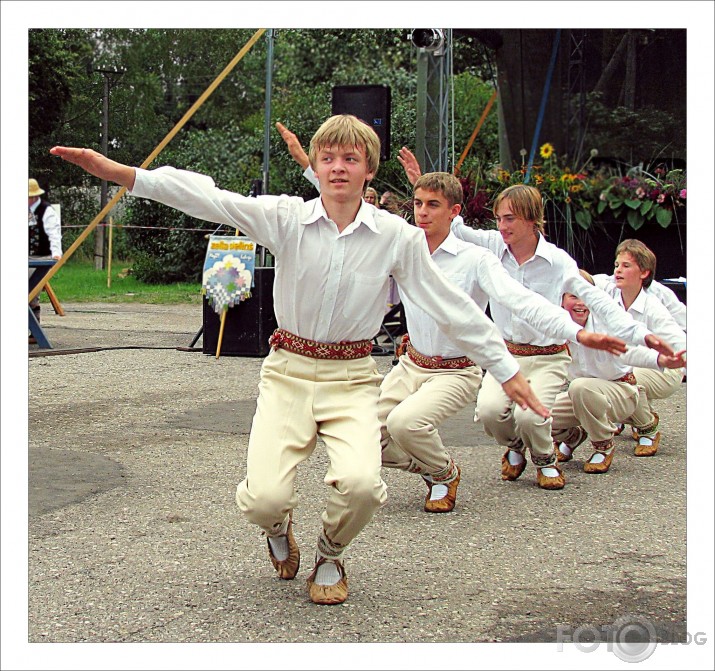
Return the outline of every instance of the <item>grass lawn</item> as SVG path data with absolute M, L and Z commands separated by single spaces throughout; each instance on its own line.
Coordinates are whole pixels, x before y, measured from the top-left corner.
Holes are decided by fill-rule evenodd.
M 107 288 L 107 270 L 95 270 L 92 262 L 70 260 L 51 279 L 50 284 L 60 302 L 74 303 L 91 302 L 124 303 L 130 302 L 154 304 L 202 303 L 201 283 L 177 283 L 162 285 L 152 285 L 141 282 L 131 275 L 121 277 L 132 264 L 113 261 L 111 273 L 111 287 Z M 44 290 L 40 295 L 41 303 L 50 303 Z

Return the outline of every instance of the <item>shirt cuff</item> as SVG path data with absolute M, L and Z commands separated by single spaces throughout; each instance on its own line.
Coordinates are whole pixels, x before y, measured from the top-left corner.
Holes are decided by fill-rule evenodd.
M 503 384 L 517 374 L 520 369 L 516 360 L 510 355 L 509 355 L 495 365 L 488 368 L 488 372 L 501 384 Z

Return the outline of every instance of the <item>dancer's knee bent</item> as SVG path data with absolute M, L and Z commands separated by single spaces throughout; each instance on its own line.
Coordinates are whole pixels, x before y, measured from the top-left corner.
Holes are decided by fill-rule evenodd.
M 245 481 L 238 486 L 236 497 L 237 504 L 246 517 L 248 521 L 266 529 L 282 522 L 292 507 L 291 503 L 292 491 L 285 487 L 261 488 L 257 491 L 250 490 Z
M 340 479 L 340 480 L 334 483 L 335 490 L 345 499 L 348 507 L 352 509 L 360 508 L 364 510 L 376 510 L 381 507 L 386 499 L 386 488 L 379 475 L 367 474 L 363 475 L 357 474 L 353 474 Z

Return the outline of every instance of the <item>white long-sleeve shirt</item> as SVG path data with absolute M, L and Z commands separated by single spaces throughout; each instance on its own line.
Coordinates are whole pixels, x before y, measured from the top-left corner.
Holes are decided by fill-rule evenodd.
M 654 294 L 641 290 L 635 300 L 627 311 L 635 320 L 647 326 L 650 331 L 669 344 L 676 351 L 686 349 L 686 335 L 670 313 Z M 657 368 L 658 353 L 652 349 L 640 348 L 634 348 L 629 360 L 634 367 L 640 367 Z M 621 292 L 613 281 L 604 281 L 598 280 L 602 289 L 611 296 L 621 309 L 625 310 Z
M 568 369 L 568 378 L 573 379 L 580 377 L 590 377 L 608 380 L 617 380 L 633 370 L 633 366 L 653 368 L 663 371 L 657 363 L 657 352 L 654 358 L 650 356 L 644 357 L 644 352 L 652 352 L 644 347 L 631 347 L 623 354 L 615 356 L 607 352 L 586 347 L 573 340 L 569 346 L 572 361 Z M 597 332 L 604 332 L 608 321 L 591 311 L 584 328 Z
M 680 301 L 674 291 L 668 287 L 654 280 L 653 280 L 647 289 L 643 289 L 647 295 L 654 295 L 664 305 L 681 329 L 685 332 L 687 328 L 687 309 L 685 304 Z M 615 283 L 614 275 L 598 274 L 593 276 L 597 286 L 606 286 Z
M 131 195 L 161 202 L 202 220 L 234 226 L 271 251 L 276 258 L 274 289 L 274 308 L 278 326 L 305 338 L 330 343 L 374 338 L 382 323 L 390 274 L 395 278 L 402 294 L 431 314 L 446 336 L 452 340 L 476 363 L 489 370 L 499 382 L 505 382 L 518 372 L 518 366 L 492 323 L 467 294 L 452 285 L 439 270 L 430 257 L 424 233 L 419 229 L 406 225 L 403 219 L 363 202 L 353 222 L 340 232 L 327 215 L 320 198 L 308 201 L 286 195 L 247 197 L 217 188 L 210 177 L 169 167 L 148 171 L 137 168 L 135 182 Z
M 609 297 L 581 277 L 575 261 L 563 250 L 548 242 L 540 234 L 534 256 L 520 266 L 497 230 L 476 230 L 466 225 L 461 217 L 454 217 L 452 231 L 462 240 L 488 249 L 494 254 L 511 277 L 531 291 L 539 294 L 560 308 L 563 294 L 567 292 L 579 296 L 592 310 L 596 305 L 609 314 L 608 332 L 632 344 L 645 345 L 645 336 L 651 332 L 645 324 L 640 324 L 620 310 Z M 490 311 L 493 319 L 505 339 L 514 342 L 542 346 L 563 344 L 564 340 L 541 332 L 497 300 L 490 300 Z
M 543 297 L 530 291 L 510 277 L 494 254 L 488 250 L 463 241 L 451 232 L 432 254 L 432 259 L 449 280 L 468 294 L 484 312 L 490 298 L 498 300 L 538 330 L 563 340 L 575 340 L 580 328 L 563 309 L 552 304 Z M 401 297 L 413 346 L 422 354 L 450 358 L 464 356 L 464 352 L 455 346 L 440 330 L 434 318 L 407 297 Z
M 49 204 L 45 210 L 41 223 L 39 222 L 43 227 L 49 241 L 51 256 L 62 257 L 62 242 L 61 223 L 60 218 L 56 210 Z M 41 205 L 41 200 L 39 199 L 28 208 L 34 216 L 37 209 Z

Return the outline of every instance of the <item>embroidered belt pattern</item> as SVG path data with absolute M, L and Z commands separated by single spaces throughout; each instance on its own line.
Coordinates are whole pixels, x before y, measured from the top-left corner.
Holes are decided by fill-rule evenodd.
M 319 359 L 351 360 L 367 357 L 372 351 L 372 343 L 368 340 L 338 342 L 340 343 L 326 343 L 303 338 L 278 327 L 269 338 L 269 345 L 275 349 L 281 348 L 310 358 Z
M 454 358 L 446 359 L 439 356 L 433 357 L 429 357 L 422 354 L 417 351 L 409 341 L 407 344 L 407 353 L 410 359 L 419 367 L 430 369 L 460 369 L 475 366 L 474 362 L 466 356 Z
M 559 345 L 541 346 L 519 343 L 514 343 L 505 339 L 505 343 L 510 354 L 517 356 L 519 356 L 553 355 L 568 350 L 568 347 L 566 343 Z
M 635 376 L 632 371 L 614 381 L 616 382 L 624 382 L 632 385 L 636 385 L 637 381 Z

